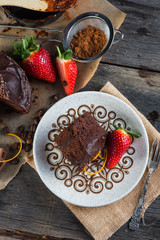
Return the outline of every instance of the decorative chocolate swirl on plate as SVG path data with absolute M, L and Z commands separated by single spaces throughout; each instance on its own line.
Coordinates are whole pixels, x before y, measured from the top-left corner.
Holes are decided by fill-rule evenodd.
M 52 124 L 52 128 L 48 134 L 48 138 L 49 142 L 46 144 L 45 149 L 48 153 L 47 158 L 48 164 L 52 166 L 50 169 L 53 173 L 56 179 L 64 182 L 64 186 L 69 188 L 72 187 L 76 191 L 80 193 L 84 192 L 87 194 L 91 193 L 98 194 L 103 191 L 110 190 L 117 184 L 121 182 L 125 179 L 125 175 L 129 174 L 129 169 L 134 165 L 133 157 L 135 153 L 135 149 L 131 145 L 124 157 L 120 161 L 114 168 L 110 170 L 105 167 L 102 171 L 97 174 L 93 175 L 89 175 L 85 172 L 79 172 L 78 167 L 72 165 L 69 160 L 65 158 L 55 142 L 54 141 L 54 137 L 62 131 L 66 127 L 78 117 L 88 110 L 92 116 L 107 132 L 113 130 L 113 126 L 110 125 L 110 123 L 114 123 L 116 125 L 127 129 L 127 124 L 124 119 L 116 117 L 116 113 L 113 111 L 108 112 L 106 108 L 102 106 L 96 106 L 92 103 L 90 106 L 86 105 L 82 105 L 77 109 L 70 108 L 67 113 L 62 115 L 58 117 L 57 122 Z M 90 163 L 86 169 L 89 172 L 96 172 L 102 167 L 104 162 L 101 158 L 96 158 L 98 159 Z M 132 142 L 133 144 L 133 137 Z

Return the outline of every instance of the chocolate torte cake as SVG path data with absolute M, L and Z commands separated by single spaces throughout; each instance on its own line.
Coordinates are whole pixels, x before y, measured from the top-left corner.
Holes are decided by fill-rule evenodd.
M 89 112 L 85 112 L 82 116 L 79 117 L 66 128 L 58 135 L 55 137 L 55 141 L 58 145 L 64 156 L 74 165 L 78 165 L 80 170 L 82 170 L 97 154 L 104 147 L 107 133 L 106 132 L 97 122 L 91 115 Z
M 13 108 L 19 112 L 24 113 L 25 113 L 29 112 L 31 105 L 31 89 L 30 84 L 26 75 L 23 69 L 11 58 L 2 52 L 0 52 L 0 101 L 11 106 Z

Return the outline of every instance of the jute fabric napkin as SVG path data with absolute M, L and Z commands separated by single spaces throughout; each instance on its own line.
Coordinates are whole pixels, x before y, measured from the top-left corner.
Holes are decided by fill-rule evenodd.
M 102 207 L 91 208 L 79 207 L 65 202 L 66 204 L 75 215 L 96 240 L 106 240 L 114 233 L 132 216 L 135 209 L 139 200 L 140 195 L 147 175 L 147 169 L 146 172 L 141 180 L 132 192 L 122 199 L 112 204 Z M 125 102 L 132 107 L 142 120 L 147 132 L 150 146 L 155 138 L 160 138 L 160 134 L 156 130 L 142 114 L 122 95 L 112 84 L 108 82 L 101 90 L 102 91 L 110 94 L 119 98 Z M 160 165 L 156 171 L 151 176 L 144 206 L 144 211 L 151 203 L 160 193 Z M 35 168 L 33 157 L 32 156 L 28 159 L 28 163 L 34 168 Z

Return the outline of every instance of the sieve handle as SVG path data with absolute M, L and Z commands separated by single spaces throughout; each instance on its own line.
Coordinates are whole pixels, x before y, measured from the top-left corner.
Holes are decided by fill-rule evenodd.
M 21 29 L 32 30 L 36 30 L 43 31 L 41 30 L 48 32 L 55 32 L 63 34 L 63 31 L 55 29 L 42 28 L 32 27 L 18 26 L 6 25 L 0 24 L 0 28 L 8 28 L 6 27 L 10 28 Z M 36 40 L 45 41 L 50 41 L 62 43 L 62 41 L 57 39 L 47 38 L 38 38 L 40 37 L 36 38 L 37 37 L 33 38 Z M 1 37 L 6 38 L 11 38 L 24 39 L 25 37 L 20 36 L 16 36 L 10 35 L 0 34 L 0 39 Z
M 124 34 L 119 30 L 115 29 L 113 30 L 121 36 L 116 40 L 113 41 L 113 44 L 117 43 L 124 38 Z

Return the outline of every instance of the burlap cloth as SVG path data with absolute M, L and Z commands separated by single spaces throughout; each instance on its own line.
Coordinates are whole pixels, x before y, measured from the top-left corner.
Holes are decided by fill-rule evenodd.
M 125 197 L 118 201 L 112 204 L 103 207 L 89 208 L 82 207 L 76 206 L 66 202 L 65 203 L 91 234 L 96 240 L 106 240 L 126 222 L 132 216 L 135 209 L 138 203 L 141 192 L 146 178 L 147 170 L 146 172 L 141 180 L 131 193 Z M 148 135 L 150 147 L 152 143 L 155 138 L 160 138 L 160 134 L 156 130 L 144 116 L 124 97 L 112 84 L 108 82 L 101 90 L 102 91 L 110 94 L 119 98 L 131 106 L 141 119 L 146 129 Z M 160 193 L 160 165 L 157 170 L 155 170 L 151 176 L 144 206 L 144 210 L 151 204 Z M 33 157 L 32 156 L 28 159 L 28 163 L 34 168 L 35 168 Z

